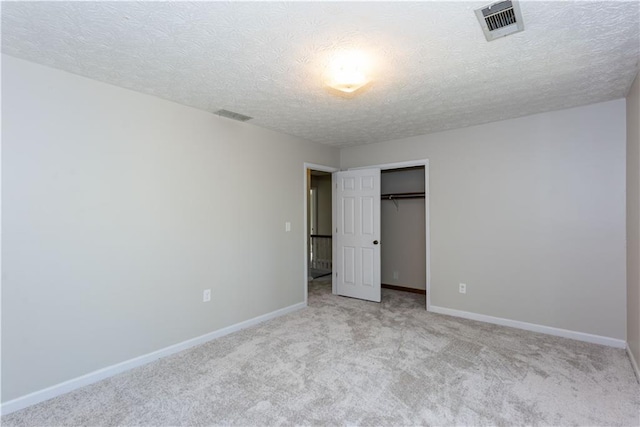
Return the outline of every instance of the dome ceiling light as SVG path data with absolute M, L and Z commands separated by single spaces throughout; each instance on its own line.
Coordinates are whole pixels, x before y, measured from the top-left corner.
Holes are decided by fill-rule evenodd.
M 367 85 L 371 80 L 369 76 L 370 69 L 370 63 L 368 59 L 362 52 L 356 51 L 341 51 L 334 55 L 329 64 L 328 77 L 326 84 L 330 87 L 342 92 L 350 94 Z

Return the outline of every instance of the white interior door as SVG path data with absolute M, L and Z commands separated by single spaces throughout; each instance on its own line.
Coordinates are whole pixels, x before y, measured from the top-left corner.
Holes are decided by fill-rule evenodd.
M 335 264 L 336 266 L 337 294 L 377 302 L 381 301 L 380 263 L 380 169 L 363 169 L 351 171 L 337 172 L 333 173 L 336 195 L 336 219 L 334 228 L 336 244 Z

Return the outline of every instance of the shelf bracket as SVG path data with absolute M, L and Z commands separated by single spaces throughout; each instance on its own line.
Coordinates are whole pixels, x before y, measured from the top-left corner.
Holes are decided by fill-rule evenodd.
M 389 200 L 391 200 L 394 204 L 396 208 L 396 212 L 397 211 L 399 210 L 399 206 L 397 200 L 391 195 L 389 195 Z

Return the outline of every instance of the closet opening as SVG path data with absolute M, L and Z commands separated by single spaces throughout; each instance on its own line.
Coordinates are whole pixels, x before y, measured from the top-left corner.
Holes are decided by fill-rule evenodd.
M 425 184 L 425 166 L 415 166 L 402 168 L 381 170 L 380 184 L 381 188 L 381 285 L 383 289 L 382 300 L 386 300 L 385 295 L 393 293 L 383 291 L 387 289 L 415 294 L 412 299 L 419 299 L 423 307 L 426 303 L 427 283 L 427 264 Z

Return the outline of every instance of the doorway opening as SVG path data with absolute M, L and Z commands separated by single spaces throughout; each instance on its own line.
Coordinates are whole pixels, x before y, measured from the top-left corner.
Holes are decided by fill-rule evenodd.
M 313 280 L 332 275 L 332 195 L 331 174 L 323 171 L 310 170 L 309 190 L 308 219 L 309 240 L 307 257 L 308 261 L 308 276 L 310 280 Z
M 333 209 L 332 173 L 339 169 L 324 166 L 305 163 L 305 252 L 305 302 L 308 302 L 309 289 L 314 288 L 317 292 L 331 293 L 333 282 L 333 235 L 332 231 Z

